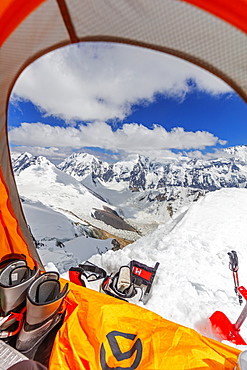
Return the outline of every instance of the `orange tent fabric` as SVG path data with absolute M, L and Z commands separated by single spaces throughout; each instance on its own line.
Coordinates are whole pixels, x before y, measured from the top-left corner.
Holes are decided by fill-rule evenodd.
M 219 17 L 233 25 L 241 30 L 247 34 L 247 21 L 246 23 L 247 15 L 247 1 L 245 0 L 234 1 L 230 0 L 216 0 L 212 1 L 198 0 L 183 0 L 207 11 Z
M 0 257 L 10 252 L 21 252 L 27 255 L 30 264 L 39 258 L 31 239 L 20 205 L 11 167 L 7 138 L 7 106 L 12 87 L 22 70 L 32 61 L 49 51 L 77 40 L 82 41 L 103 41 L 120 42 L 147 47 L 174 55 L 190 61 L 214 73 L 228 83 L 247 101 L 246 66 L 247 49 L 246 45 L 247 17 L 247 0 L 188 0 L 184 1 L 174 0 L 142 0 L 135 2 L 120 0 L 116 6 L 115 0 L 56 0 L 0 0 L 0 7 L 0 161 L 1 175 L 0 190 L 1 198 L 0 207 L 2 218 L 0 229 L 0 238 L 1 246 Z M 144 309 L 71 284 L 71 289 L 67 301 L 67 315 L 55 341 L 50 363 L 50 370 L 71 369 L 75 370 L 144 369 L 154 370 L 165 369 L 233 369 L 236 362 L 239 351 L 204 337 L 192 330 L 170 322 Z
M 221 78 L 237 91 L 240 96 L 247 101 L 246 67 L 247 49 L 246 36 L 247 20 L 247 0 L 237 0 L 233 2 L 229 0 L 152 0 L 141 0 L 136 4 L 129 1 L 119 0 L 117 8 L 114 0 L 94 0 L 90 1 L 82 0 L 0 0 L 0 44 L 1 48 L 0 61 L 0 166 L 4 183 L 9 192 L 9 203 L 11 207 L 11 213 L 18 225 L 17 229 L 6 225 L 9 234 L 20 232 L 27 248 L 35 261 L 42 267 L 22 211 L 11 167 L 7 136 L 7 107 L 12 88 L 16 80 L 25 67 L 42 55 L 58 47 L 79 41 L 83 42 L 88 41 L 120 42 L 138 46 L 142 46 L 183 58 L 213 73 Z M 9 248 L 4 238 L 3 254 Z M 14 239 L 19 237 L 12 235 Z
M 235 1 L 227 0 L 216 0 L 212 1 L 198 0 L 183 0 L 207 11 L 221 18 L 247 33 L 247 0 L 242 0 Z M 34 10 L 42 3 L 47 0 L 1 0 L 0 7 L 0 47 L 3 43 L 18 25 Z M 58 4 L 62 2 L 58 0 Z
M 1 0 L 0 5 L 0 47 L 3 43 L 20 23 L 27 17 L 29 13 L 39 6 L 39 5 L 46 0 L 17 0 L 19 1 L 13 0 Z
M 26 244 L 24 240 L 20 228 L 19 230 L 18 222 L 15 217 L 12 208 L 11 204 L 9 200 L 9 193 L 3 178 L 2 173 L 0 168 L 0 243 L 1 247 L 0 258 L 10 253 L 14 253 L 25 254 L 28 265 L 32 268 L 34 267 L 34 261 Z
M 216 341 L 202 336 L 195 331 L 164 319 L 158 315 L 143 308 L 108 296 L 74 284 L 70 282 L 70 290 L 67 300 L 67 314 L 65 320 L 56 337 L 50 361 L 49 370 L 69 369 L 74 370 L 100 370 L 121 369 L 162 370 L 166 369 L 179 370 L 201 370 L 208 369 L 221 370 L 234 369 L 240 351 Z

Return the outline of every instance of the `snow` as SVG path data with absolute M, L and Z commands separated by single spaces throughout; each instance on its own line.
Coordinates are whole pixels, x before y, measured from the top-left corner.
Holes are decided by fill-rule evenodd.
M 23 199 L 22 202 L 23 209 L 27 222 L 34 237 L 40 244 L 38 247 L 38 251 L 44 265 L 52 264 L 57 271 L 62 272 L 68 271 L 72 264 L 77 264 L 82 261 L 89 259 L 93 255 L 99 253 L 103 253 L 112 248 L 112 237 L 104 240 L 89 237 L 84 235 L 78 236 L 80 231 L 72 221 L 64 215 L 46 206 L 40 202 L 31 201 L 27 199 Z M 55 244 L 58 242 L 63 242 L 61 246 Z
M 62 209 L 71 210 L 82 218 L 90 212 L 93 204 L 94 207 L 101 208 L 104 203 L 94 196 L 81 184 L 71 176 L 59 170 L 50 162 L 43 157 L 38 157 L 39 162 L 34 165 L 31 165 L 16 176 L 18 189 L 20 194 L 34 201 L 38 199 L 47 206 L 52 207 L 58 207 L 58 204 Z
M 45 235 L 46 241 L 52 238 L 56 238 L 62 241 L 69 240 L 75 237 L 75 231 L 71 222 L 65 216 L 60 213 L 53 210 L 40 202 L 31 202 L 26 199 L 23 203 L 23 207 L 26 219 L 31 228 L 32 233 L 37 240 L 43 239 Z
M 44 157 L 31 157 L 26 153 L 15 160 L 15 177 L 19 193 L 25 198 L 33 202 L 39 201 L 46 206 L 67 216 L 71 215 L 71 220 L 77 219 L 78 222 L 92 225 L 96 228 L 101 229 L 111 234 L 118 236 L 127 240 L 135 240 L 139 237 L 137 233 L 127 230 L 117 229 L 93 217 L 94 210 L 103 210 L 106 206 L 116 211 L 116 207 L 107 203 L 102 197 L 91 190 L 87 189 L 84 185 L 68 174 L 60 170 Z
M 79 258 L 80 262 L 90 259 L 91 256 L 99 253 L 99 251 L 103 253 L 111 249 L 112 248 L 112 244 L 111 243 L 112 239 L 110 238 L 103 240 L 92 238 L 87 238 L 83 236 L 70 241 L 65 243 L 66 249 L 69 253 L 73 253 L 75 256 Z
M 240 284 L 247 287 L 247 250 L 246 246 L 247 236 L 247 188 L 226 188 L 208 193 L 195 202 L 188 202 L 188 194 L 180 189 L 180 210 L 168 219 L 166 208 L 157 210 L 157 216 L 144 197 L 140 203 L 140 197 L 149 196 L 155 197 L 155 193 L 130 192 L 115 182 L 108 185 L 96 182 L 95 192 L 114 205 L 113 209 L 122 209 L 130 224 L 142 222 L 145 227 L 145 235 L 121 250 L 112 251 L 112 239 L 101 240 L 85 236 L 83 227 L 90 227 L 86 221 L 90 220 L 90 215 L 93 208 L 101 209 L 108 204 L 88 190 L 89 178 L 84 179 L 85 186 L 69 175 L 59 170 L 44 158 L 33 159 L 27 167 L 23 161 L 23 169 L 15 176 L 21 198 L 24 198 L 23 207 L 26 218 L 33 234 L 43 245 L 39 246 L 38 251 L 46 269 L 59 271 L 61 276 L 68 279 L 68 269 L 82 262 L 88 260 L 105 269 L 109 274 L 117 272 L 120 266 L 127 264 L 133 259 L 152 267 L 156 262 L 160 263 L 149 299 L 145 307 L 167 319 L 194 329 L 203 334 L 217 339 L 210 326 L 209 317 L 216 311 L 223 311 L 231 322 L 235 323 L 242 310 L 235 293 L 232 273 L 229 268 L 229 257 L 227 253 L 234 250 L 239 254 L 239 274 Z M 247 341 L 247 319 L 241 327 L 240 333 Z M 103 229 L 103 222 L 93 219 L 93 225 Z M 57 241 L 64 242 L 58 247 Z M 142 306 L 143 302 L 134 302 Z M 172 186 L 169 191 L 174 191 Z
M 155 231 L 122 249 L 115 252 L 111 250 L 103 254 L 98 254 L 91 256 L 90 261 L 105 269 L 109 273 L 117 272 L 120 266 L 127 264 L 133 259 L 137 260 L 150 266 L 154 266 L 157 261 L 160 263 L 153 286 L 150 298 L 145 307 L 167 319 L 194 329 L 207 336 L 218 338 L 211 332 L 209 317 L 217 310 L 224 312 L 233 324 L 236 321 L 242 309 L 235 294 L 232 273 L 229 268 L 229 258 L 227 253 L 232 250 L 237 251 L 239 259 L 239 274 L 240 284 L 247 286 L 247 270 L 245 266 L 247 262 L 247 250 L 246 246 L 247 234 L 246 224 L 247 220 L 247 189 L 224 189 L 207 194 L 188 208 L 184 207 L 179 214 L 167 223 L 158 227 Z M 67 263 L 61 276 L 67 278 L 69 266 L 68 261 L 72 254 L 81 263 L 84 259 L 81 251 L 82 245 L 79 237 L 66 243 L 65 250 L 60 250 L 60 258 L 54 252 L 49 254 L 42 250 L 41 257 L 47 269 L 56 268 L 60 262 L 60 270 L 66 259 L 66 253 L 68 253 Z M 83 248 L 92 248 L 91 238 L 84 238 Z M 247 340 L 247 322 L 242 325 L 240 333 Z M 242 349 L 246 346 L 237 346 Z M 142 306 L 142 302 L 136 303 Z

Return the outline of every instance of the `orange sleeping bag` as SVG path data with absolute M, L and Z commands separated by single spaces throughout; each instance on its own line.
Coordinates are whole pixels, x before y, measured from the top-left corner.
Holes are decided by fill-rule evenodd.
M 234 370 L 240 351 L 216 341 L 205 337 L 193 330 L 164 319 L 158 315 L 141 307 L 113 298 L 101 293 L 70 283 L 70 291 L 66 300 L 67 306 L 67 313 L 63 324 L 57 334 L 50 359 L 49 370 L 67 369 L 76 370 L 108 370 L 112 369 L 123 370 L 163 370 L 167 369 L 178 370 L 195 369 Z

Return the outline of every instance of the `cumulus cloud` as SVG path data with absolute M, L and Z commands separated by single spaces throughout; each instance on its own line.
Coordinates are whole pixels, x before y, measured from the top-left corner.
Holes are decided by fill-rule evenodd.
M 162 93 L 182 100 L 194 85 L 187 82 L 193 80 L 198 89 L 214 94 L 225 93 L 231 91 L 230 87 L 216 77 L 196 66 L 169 55 L 158 52 L 132 46 L 101 43 L 84 43 L 59 49 L 44 56 L 31 65 L 21 74 L 13 90 L 12 100 L 17 99 L 24 99 L 32 101 L 45 114 L 59 117 L 67 121 L 79 120 L 86 121 L 117 119 L 123 120 L 131 111 L 133 104 L 152 102 L 156 93 Z
M 12 146 L 10 147 L 11 153 L 15 153 L 19 154 L 24 152 L 28 152 L 34 156 L 44 156 L 54 163 L 57 164 L 59 163 L 66 158 L 72 153 L 73 149 L 71 148 L 62 148 L 52 147 L 48 148 L 37 146 L 23 145 L 20 145 L 16 146 Z
M 219 143 L 219 139 L 211 133 L 204 131 L 195 131 L 197 132 L 186 131 L 181 127 L 174 128 L 168 132 L 164 127 L 156 125 L 151 129 L 139 124 L 126 124 L 114 131 L 107 123 L 101 121 L 97 121 L 86 125 L 81 125 L 77 128 L 68 126 L 64 127 L 52 126 L 40 123 L 24 123 L 19 127 L 12 129 L 9 133 L 10 142 L 14 145 L 31 146 L 35 147 L 66 148 L 72 150 L 77 150 L 84 147 L 99 147 L 108 150 L 118 152 L 122 151 L 130 153 L 145 153 L 146 156 L 155 151 L 164 151 L 172 149 L 184 150 L 197 149 L 201 150 Z

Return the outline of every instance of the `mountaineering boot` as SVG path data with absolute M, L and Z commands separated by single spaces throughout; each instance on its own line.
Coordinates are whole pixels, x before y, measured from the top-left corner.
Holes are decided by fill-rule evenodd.
M 104 280 L 101 286 L 101 291 L 116 298 L 129 301 L 132 298 L 136 296 L 138 292 L 136 290 L 134 286 L 131 281 L 131 272 L 129 266 L 121 266 L 119 270 L 115 275 L 107 276 Z
M 101 284 L 105 278 L 106 278 L 107 274 L 105 270 L 97 266 L 89 261 L 85 261 L 82 265 L 80 263 L 78 267 L 71 267 L 69 270 L 69 275 L 70 281 L 78 285 L 79 285 L 95 290 L 99 291 L 100 289 Z
M 22 324 L 23 314 L 25 310 L 25 305 L 26 293 L 28 288 L 34 279 L 38 276 L 39 272 L 35 267 L 32 271 L 27 265 L 26 260 L 15 260 L 17 261 L 11 262 L 1 269 L 0 274 L 0 301 L 1 305 L 0 320 L 0 339 L 9 339 L 19 332 Z
M 11 263 L 14 262 L 21 260 L 27 261 L 26 260 L 26 256 L 23 254 L 15 253 L 11 253 L 3 256 L 0 260 L 0 271 L 5 267 Z
M 150 267 L 144 264 L 134 260 L 131 260 L 129 266 L 121 266 L 118 272 L 114 275 L 107 276 L 104 280 L 101 286 L 101 291 L 116 298 L 122 299 L 132 303 L 136 303 L 141 300 L 145 305 L 149 297 L 150 292 L 159 263 L 157 262 L 154 267 Z
M 26 304 L 27 310 L 23 325 L 18 335 L 16 343 L 16 349 L 31 359 L 34 359 L 37 351 L 41 348 L 42 343 L 49 333 L 62 322 L 64 310 L 63 302 L 68 292 L 68 282 L 60 293 L 59 273 L 55 272 L 45 272 L 35 279 L 27 291 Z M 49 339 L 45 343 L 46 347 L 48 346 Z M 40 354 L 44 357 L 44 353 Z

